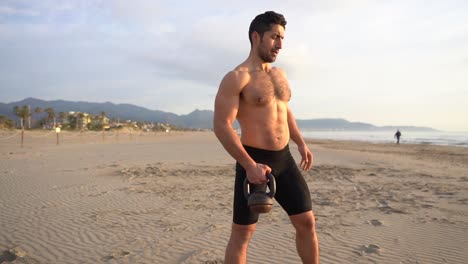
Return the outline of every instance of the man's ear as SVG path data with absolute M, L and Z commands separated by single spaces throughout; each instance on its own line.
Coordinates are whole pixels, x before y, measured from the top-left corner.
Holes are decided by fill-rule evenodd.
M 260 43 L 260 39 L 261 37 L 258 32 L 254 31 L 252 33 L 252 42 L 254 45 Z

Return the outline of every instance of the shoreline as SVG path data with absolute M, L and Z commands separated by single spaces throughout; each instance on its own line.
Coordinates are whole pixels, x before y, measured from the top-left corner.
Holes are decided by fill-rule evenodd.
M 339 142 L 357 144 L 362 144 L 383 145 L 390 146 L 394 145 L 399 146 L 433 146 L 463 148 L 468 148 L 468 145 L 452 144 L 446 144 L 430 142 L 420 142 L 416 143 L 412 142 L 402 142 L 398 145 L 391 140 L 384 141 L 367 139 L 346 139 L 324 138 L 304 137 L 305 141 L 312 144 L 313 143 L 323 144 L 327 142 Z M 132 137 L 139 138 L 167 135 L 180 135 L 188 133 L 214 133 L 208 130 L 202 131 L 172 131 L 168 132 L 160 131 L 155 131 L 148 132 L 142 131 L 117 130 L 113 131 L 104 131 L 104 137 L 115 141 L 119 139 L 125 140 L 125 136 L 132 141 Z M 100 136 L 102 139 L 102 131 L 84 131 L 86 132 L 62 130 L 59 136 L 64 139 L 81 136 L 85 139 L 90 139 L 94 141 L 98 141 Z M 20 141 L 21 133 L 21 129 L 16 129 L 14 130 L 0 130 L 0 144 L 11 144 L 11 141 L 15 140 Z M 36 129 L 32 130 L 25 130 L 25 141 L 31 136 L 34 138 L 41 137 L 49 139 L 56 139 L 56 133 L 52 130 L 43 130 Z
M 436 131 L 432 132 L 416 131 L 403 132 L 400 142 L 402 144 L 412 144 L 452 146 L 468 148 L 468 132 L 450 132 Z M 304 137 L 312 139 L 348 140 L 373 143 L 396 143 L 396 139 L 393 137 L 393 133 L 390 131 L 315 131 L 304 131 L 303 133 Z

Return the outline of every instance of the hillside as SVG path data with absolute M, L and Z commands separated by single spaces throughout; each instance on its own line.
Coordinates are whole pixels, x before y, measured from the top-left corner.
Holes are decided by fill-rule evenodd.
M 86 102 L 79 102 L 60 100 L 47 101 L 33 98 L 27 98 L 23 100 L 6 104 L 4 103 L 0 103 L 0 115 L 5 115 L 12 119 L 16 118 L 12 112 L 13 106 L 18 106 L 29 105 L 33 111 L 37 107 L 41 107 L 42 109 L 53 108 L 56 113 L 73 111 L 78 112 L 85 112 L 89 114 L 97 115 L 104 111 L 107 117 L 116 119 L 149 122 L 170 123 L 174 125 L 192 128 L 202 128 L 206 127 L 206 120 L 202 120 L 197 111 L 187 115 L 180 116 L 173 113 L 156 110 L 152 110 L 142 107 L 130 104 L 116 104 L 109 102 L 102 103 Z M 206 119 L 210 118 L 210 116 L 206 114 Z M 198 120 L 195 122 L 191 121 L 193 120 Z
M 296 120 L 296 121 L 300 129 L 307 130 L 331 130 L 354 131 L 395 131 L 398 129 L 408 131 L 435 131 L 435 129 L 428 127 L 406 126 L 383 126 L 381 127 L 366 123 L 358 122 L 350 122 L 344 119 L 320 119 L 300 120 Z
M 116 104 L 109 102 L 102 103 L 58 100 L 49 101 L 33 98 L 27 98 L 18 102 L 4 103 L 0 103 L 0 115 L 8 116 L 11 119 L 16 119 L 12 111 L 14 106 L 20 106 L 29 105 L 33 111 L 37 107 L 45 109 L 50 107 L 54 109 L 56 113 L 73 111 L 78 112 L 84 112 L 97 115 L 104 111 L 109 118 L 113 119 L 166 123 L 170 123 L 174 125 L 187 128 L 202 129 L 211 129 L 213 126 L 213 110 L 196 110 L 186 115 L 178 115 L 173 113 L 156 110 L 152 110 L 142 107 L 130 104 Z M 344 119 L 314 119 L 302 120 L 298 119 L 297 123 L 300 129 L 307 130 L 349 130 L 358 131 L 381 130 L 390 130 L 403 129 L 406 131 L 434 131 L 434 129 L 427 127 L 401 126 L 389 126 L 379 127 L 371 124 L 358 122 L 350 122 Z

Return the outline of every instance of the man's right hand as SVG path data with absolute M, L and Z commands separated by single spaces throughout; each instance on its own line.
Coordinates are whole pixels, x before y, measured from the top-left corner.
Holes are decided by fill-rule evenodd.
M 266 176 L 267 173 L 271 173 L 272 169 L 268 166 L 264 164 L 257 163 L 252 167 L 246 170 L 247 176 L 249 183 L 254 184 L 262 184 L 268 182 L 268 178 Z

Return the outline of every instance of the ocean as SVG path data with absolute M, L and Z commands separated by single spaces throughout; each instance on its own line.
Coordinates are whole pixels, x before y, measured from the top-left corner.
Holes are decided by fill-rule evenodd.
M 448 132 L 438 131 L 424 132 L 408 131 L 408 132 L 401 130 L 402 135 L 400 139 L 400 144 L 422 144 L 447 145 L 468 148 L 468 132 Z M 363 141 L 375 143 L 396 143 L 396 139 L 394 137 L 395 131 L 302 131 L 303 137 L 309 139 L 351 140 L 358 141 Z

